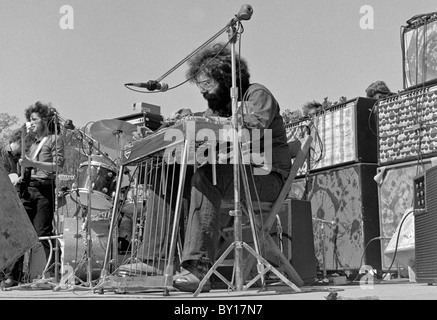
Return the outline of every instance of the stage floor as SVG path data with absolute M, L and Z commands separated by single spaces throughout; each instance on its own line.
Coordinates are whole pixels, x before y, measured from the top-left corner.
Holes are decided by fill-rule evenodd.
M 201 293 L 196 296 L 191 293 L 186 293 L 175 290 L 170 290 L 168 295 L 164 295 L 164 290 L 158 289 L 122 293 L 114 291 L 104 291 L 103 294 L 92 288 L 80 286 L 59 289 L 52 285 L 39 283 L 32 287 L 28 285 L 0 291 L 0 300 L 102 300 L 163 300 L 172 301 L 183 300 L 187 301 L 216 300 L 225 300 L 229 302 L 233 300 L 251 300 L 255 301 L 268 300 L 386 300 L 437 300 L 437 286 L 424 283 L 411 282 L 407 279 L 388 280 L 362 285 L 358 282 L 345 285 L 329 285 L 305 286 L 298 288 L 302 291 L 297 292 L 291 287 L 282 283 L 272 283 L 267 286 L 267 290 L 262 292 L 255 286 L 239 291 L 229 291 L 225 289 L 213 289 L 207 293 Z

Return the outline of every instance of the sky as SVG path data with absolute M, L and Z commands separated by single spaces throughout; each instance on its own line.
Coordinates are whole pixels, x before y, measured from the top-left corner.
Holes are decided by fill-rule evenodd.
M 436 0 L 307 0 L 303 1 L 285 0 L 253 0 L 249 1 L 221 0 L 32 0 L 0 0 L 0 112 L 16 116 L 24 122 L 24 108 L 39 100 L 53 103 L 62 119 L 71 119 L 76 126 L 83 127 L 92 122 L 125 116 L 142 111 L 133 109 L 133 104 L 143 102 L 160 106 L 164 117 L 181 108 L 190 108 L 193 112 L 205 110 L 206 103 L 196 86 L 184 82 L 187 65 L 183 64 L 162 80 L 171 88 L 165 92 L 135 92 L 127 89 L 124 84 L 159 79 L 195 50 L 222 30 L 247 3 L 253 8 L 253 14 L 249 20 L 242 22 L 244 30 L 241 36 L 241 56 L 247 60 L 251 74 L 251 80 L 266 85 L 278 100 L 282 111 L 300 109 L 306 102 L 314 100 L 321 102 L 326 98 L 333 102 L 344 96 L 349 99 L 364 96 L 368 85 L 377 80 L 384 80 L 393 92 L 403 91 L 402 56 L 400 28 L 413 16 L 437 11 Z M 228 35 L 225 31 L 216 41 L 228 41 Z

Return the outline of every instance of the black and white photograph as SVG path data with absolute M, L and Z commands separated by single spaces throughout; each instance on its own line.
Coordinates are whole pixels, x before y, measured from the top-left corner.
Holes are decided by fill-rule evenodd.
M 437 300 L 437 4 L 430 0 L 326 0 L 288 1 L 282 0 L 239 2 L 232 0 L 106 0 L 0 0 L 0 301 L 79 300 L 159 302 L 160 316 L 173 319 L 180 316 L 211 318 L 264 318 L 286 308 L 289 301 L 316 300 Z

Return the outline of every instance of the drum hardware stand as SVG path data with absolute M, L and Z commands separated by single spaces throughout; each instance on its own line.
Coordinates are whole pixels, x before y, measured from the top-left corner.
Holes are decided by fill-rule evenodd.
M 91 215 L 92 205 L 91 201 L 92 185 L 91 181 L 89 179 L 87 189 L 88 187 L 87 207 L 85 221 L 85 238 L 87 248 L 84 253 L 85 259 L 83 257 L 81 260 L 81 264 L 84 259 L 87 266 L 87 283 L 80 282 L 91 288 L 92 288 L 92 262 L 91 256 L 92 248 L 91 225 Z M 88 176 L 91 176 L 91 157 L 93 150 L 93 145 L 94 143 L 92 139 L 88 139 L 88 152 L 87 156 L 88 160 Z M 63 285 L 62 283 L 54 289 L 57 291 L 61 289 Z M 81 280 L 76 276 L 73 272 L 73 275 L 76 279 Z M 82 207 L 81 203 L 78 204 Z M 69 281 L 69 278 L 65 279 Z M 75 217 L 78 219 L 78 216 Z
M 86 219 L 86 240 L 87 248 L 86 252 L 87 274 L 87 283 L 92 289 L 92 265 L 91 256 L 92 248 L 91 225 L 91 216 L 92 204 L 91 202 L 92 184 L 90 179 L 88 182 L 87 212 Z M 93 141 L 88 139 L 88 169 L 87 167 L 88 172 L 88 176 L 91 176 L 91 156 L 93 149 Z
M 57 274 L 55 270 L 55 276 L 54 283 L 52 278 L 46 278 L 46 272 L 49 268 L 53 252 L 53 245 L 51 240 L 56 239 L 62 238 L 64 235 L 56 235 L 52 236 L 48 236 L 38 237 L 39 241 L 48 240 L 50 247 L 50 254 L 44 269 L 42 272 L 42 279 L 36 279 L 31 283 L 21 284 L 17 286 L 4 289 L 7 291 L 29 289 L 51 289 L 56 288 L 56 284 L 57 280 L 56 276 Z
M 91 225 L 91 215 L 92 205 L 91 201 L 92 185 L 91 181 L 89 179 L 87 189 L 88 187 L 87 207 L 86 205 L 87 210 L 85 219 L 86 223 L 85 234 L 86 234 L 85 238 L 86 240 L 87 248 L 85 252 L 86 256 L 85 255 L 85 260 L 87 264 L 87 280 L 86 284 L 92 289 L 92 265 L 91 256 L 92 248 Z M 86 135 L 83 131 L 79 130 L 80 133 L 87 138 L 88 146 L 87 162 L 88 166 L 87 171 L 88 169 L 88 176 L 91 176 L 91 157 L 93 150 L 94 144 L 94 140 Z
M 107 282 L 107 278 L 110 276 L 109 272 L 109 268 L 108 264 L 111 264 L 110 259 L 111 247 L 111 243 L 114 248 L 113 251 L 116 267 L 117 258 L 118 254 L 117 249 L 117 245 L 118 240 L 116 235 L 117 231 L 117 224 L 116 219 L 118 218 L 119 200 L 120 193 L 122 182 L 123 175 L 119 174 L 117 181 L 115 196 L 114 201 L 114 205 L 112 209 L 112 216 L 111 220 L 108 240 L 107 247 L 105 251 L 104 263 L 102 268 L 99 282 L 94 290 L 98 289 L 99 293 L 103 294 L 104 290 L 103 285 Z M 123 172 L 125 166 L 121 165 L 119 169 L 120 172 Z
M 91 214 L 92 206 L 91 199 L 92 185 L 90 180 L 88 183 L 88 190 L 86 219 L 86 229 L 85 227 L 86 235 L 86 239 L 87 249 L 84 254 L 87 265 L 87 281 L 85 284 L 92 288 L 92 266 L 91 255 L 92 249 L 91 226 Z M 74 127 L 70 130 L 77 130 L 81 134 L 82 138 L 86 138 L 88 145 L 89 150 L 87 155 L 88 161 L 88 176 L 91 176 L 91 156 L 93 151 L 94 145 L 97 141 L 88 135 L 82 130 L 74 128 Z M 113 161 L 106 153 L 100 152 L 103 157 L 104 157 L 112 163 Z M 59 118 L 65 122 L 66 120 L 56 114 L 56 119 Z M 60 290 L 62 283 L 55 288 L 55 290 Z M 79 204 L 82 210 L 86 207 L 79 202 Z M 85 283 L 75 275 L 73 276 L 78 279 L 83 284 Z M 61 239 L 63 236 L 62 234 L 61 236 L 56 236 Z M 97 146 L 97 150 L 101 151 L 100 150 Z M 55 273 L 57 270 L 55 268 Z
M 60 223 L 59 218 L 59 209 L 58 204 L 57 189 L 59 186 L 59 176 L 58 159 L 58 155 L 56 151 L 55 156 L 55 186 L 54 199 L 56 211 L 56 220 L 55 235 L 59 234 L 59 227 Z M 59 243 L 60 242 L 56 241 L 55 250 L 56 254 L 55 255 L 55 261 L 54 265 L 55 271 L 55 282 L 58 282 L 59 278 L 58 267 L 60 265 L 59 256 L 60 248 Z M 57 142 L 58 137 L 57 133 L 59 121 L 59 115 L 53 108 L 54 114 L 55 139 L 55 145 L 57 146 L 58 140 Z M 50 246 L 50 257 L 48 263 L 50 263 L 53 249 L 53 245 L 51 241 L 53 239 L 48 239 Z

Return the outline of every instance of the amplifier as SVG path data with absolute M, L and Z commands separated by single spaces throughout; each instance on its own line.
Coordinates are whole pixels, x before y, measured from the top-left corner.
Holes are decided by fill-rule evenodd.
M 407 21 L 407 25 L 402 27 L 401 31 L 402 35 L 401 41 L 402 43 L 403 70 L 404 82 L 404 89 L 415 87 L 436 81 L 437 77 L 437 57 L 435 54 L 437 43 L 437 11 L 432 13 L 416 15 Z
M 311 202 L 309 201 L 294 199 L 286 199 L 283 209 L 278 213 L 277 218 L 271 229 L 270 234 L 288 260 L 305 284 L 313 284 L 317 275 L 317 262 L 314 245 L 313 226 L 311 207 Z M 260 244 L 263 249 L 261 255 L 276 268 L 279 270 L 282 263 L 278 257 L 269 250 L 262 246 L 262 235 L 260 235 Z M 242 235 L 243 240 L 253 246 L 253 236 L 250 229 L 244 228 Z M 267 211 L 264 219 L 268 217 Z
M 294 181 L 290 195 L 301 199 L 306 198 L 311 204 L 315 253 L 319 266 L 323 266 L 324 261 L 327 270 L 359 270 L 363 264 L 370 265 L 376 269 L 381 269 L 381 251 L 378 241 L 370 243 L 370 240 L 380 235 L 378 212 L 378 202 L 377 185 L 373 179 L 377 170 L 377 164 L 370 164 L 358 163 L 309 174 L 307 178 L 301 178 Z M 323 220 L 331 223 L 327 225 L 321 225 Z
M 116 119 L 125 121 L 137 126 L 145 126 L 153 131 L 156 131 L 162 124 L 163 120 L 163 116 L 159 114 L 148 112 L 144 112 L 146 113 L 138 113 L 120 117 L 116 118 Z
M 437 152 L 437 145 L 435 142 L 437 135 L 437 85 L 419 89 L 406 91 L 379 101 L 378 106 L 378 160 L 380 165 L 385 165 L 414 160 L 418 158 L 425 158 L 434 156 Z
M 377 163 L 377 146 L 376 125 L 375 120 L 371 115 L 372 110 L 377 100 L 359 97 L 333 106 L 318 113 L 314 117 L 303 119 L 297 122 L 286 124 L 287 138 L 290 140 L 297 139 L 301 140 L 310 133 L 313 137 L 313 142 L 310 152 L 309 171 L 316 171 L 347 164 L 363 162 L 370 163 Z M 304 175 L 308 170 L 308 162 L 299 171 L 298 176 Z
M 415 242 L 416 278 L 417 282 L 422 283 L 437 283 L 437 166 L 434 166 L 423 173 L 417 176 L 414 180 L 415 200 L 414 204 Z
M 382 269 L 387 270 L 392 264 L 392 258 L 386 254 L 386 250 L 390 250 L 390 243 L 396 234 L 404 215 L 412 210 L 415 196 L 413 179 L 419 174 L 424 172 L 433 166 L 433 164 L 437 159 L 432 158 L 430 159 L 424 159 L 420 161 L 413 161 L 378 167 L 377 172 L 378 194 L 379 212 L 380 234 L 383 238 L 380 242 L 381 246 L 382 260 Z M 410 239 L 399 239 L 399 241 L 405 240 L 405 244 L 398 243 L 404 247 L 414 247 L 414 236 Z M 404 221 L 401 232 L 402 237 L 408 233 L 408 221 Z

